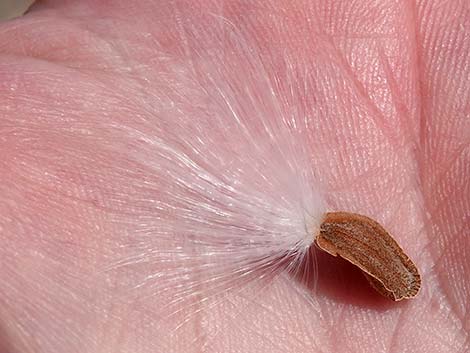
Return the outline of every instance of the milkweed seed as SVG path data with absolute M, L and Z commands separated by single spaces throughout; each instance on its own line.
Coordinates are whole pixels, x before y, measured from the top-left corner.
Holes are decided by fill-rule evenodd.
M 316 245 L 324 251 L 334 256 L 338 255 L 358 267 L 363 271 L 372 287 L 384 296 L 396 301 L 414 297 L 418 294 L 421 284 L 421 279 L 418 269 L 397 243 L 379 223 L 363 215 L 345 212 L 333 212 L 327 214 L 315 239 Z

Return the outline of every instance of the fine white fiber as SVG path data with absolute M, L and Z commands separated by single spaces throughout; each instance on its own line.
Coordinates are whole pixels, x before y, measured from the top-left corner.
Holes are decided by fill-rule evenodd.
M 311 117 L 301 109 L 307 93 L 306 82 L 284 73 L 289 69 L 289 57 L 278 57 L 276 63 L 267 59 L 273 56 L 262 56 L 256 38 L 247 29 L 236 27 L 219 15 L 205 14 L 199 25 L 179 19 L 179 32 L 173 40 L 179 44 L 172 54 L 162 49 L 156 61 L 158 69 L 157 90 L 145 93 L 147 116 L 139 118 L 139 126 L 121 124 L 113 127 L 118 133 L 127 135 L 126 140 L 134 141 L 133 146 L 123 146 L 122 152 L 149 177 L 140 181 L 144 198 L 137 200 L 137 228 L 134 219 L 124 247 L 127 253 L 112 266 L 118 269 L 144 267 L 133 286 L 136 297 L 159 296 L 167 298 L 163 315 L 175 315 L 184 309 L 190 315 L 199 310 L 198 303 L 210 301 L 226 291 L 237 290 L 251 283 L 263 283 L 277 275 L 299 271 L 323 217 L 324 209 L 318 178 L 314 169 L 315 154 L 312 148 Z M 276 75 L 276 70 L 283 70 L 283 76 Z
M 248 290 L 261 294 L 263 288 L 274 288 L 275 279 L 293 281 L 315 268 L 310 249 L 325 212 L 317 155 L 326 142 L 315 137 L 324 111 L 315 108 L 324 97 L 313 96 L 330 57 L 310 65 L 310 52 L 297 55 L 272 41 L 285 35 L 272 28 L 273 38 L 255 27 L 257 17 L 234 20 L 238 9 L 217 11 L 217 7 L 174 5 L 169 1 L 150 23 L 120 22 L 120 33 L 113 33 L 113 21 L 101 20 L 91 25 L 71 25 L 51 17 L 47 22 L 53 29 L 41 33 L 42 39 L 30 44 L 35 56 L 43 52 L 47 59 L 33 59 L 34 70 L 22 62 L 11 62 L 4 80 L 12 89 L 3 120 L 2 168 L 7 176 L 1 186 L 1 224 L 5 225 L 3 266 L 6 280 L 0 288 L 5 317 L 11 317 L 11 335 L 20 342 L 28 342 L 33 331 L 38 344 L 21 352 L 86 352 L 105 351 L 100 342 L 119 341 L 121 327 L 149 332 L 148 344 L 160 344 L 156 351 L 152 345 L 148 351 L 170 352 L 176 339 L 168 338 L 167 321 L 182 338 L 193 317 L 224 302 L 226 295 Z M 312 50 L 312 37 L 301 35 L 305 43 L 294 42 L 296 51 Z M 50 49 L 64 44 L 50 34 L 75 42 L 74 48 Z M 108 336 L 100 337 L 102 327 Z

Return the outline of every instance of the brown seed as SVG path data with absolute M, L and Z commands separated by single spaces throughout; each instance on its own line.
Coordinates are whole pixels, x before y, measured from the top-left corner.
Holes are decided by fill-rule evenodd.
M 418 269 L 397 243 L 379 223 L 365 216 L 357 214 L 344 212 L 333 212 L 327 214 L 320 228 L 320 232 L 314 240 L 319 248 L 334 256 L 338 255 L 360 268 L 366 276 L 370 284 L 381 294 L 395 301 L 415 297 L 420 289 L 421 281 Z

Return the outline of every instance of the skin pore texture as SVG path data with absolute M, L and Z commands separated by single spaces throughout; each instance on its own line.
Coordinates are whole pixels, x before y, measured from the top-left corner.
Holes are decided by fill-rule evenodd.
M 467 0 L 377 1 L 134 1 L 56 1 L 40 1 L 23 17 L 0 24 L 0 349 L 1 353 L 206 352 L 469 352 L 470 346 L 470 6 Z M 344 261 L 308 249 L 325 210 L 342 210 L 368 215 L 384 226 L 419 267 L 423 283 L 418 297 L 396 304 L 376 294 L 359 271 Z

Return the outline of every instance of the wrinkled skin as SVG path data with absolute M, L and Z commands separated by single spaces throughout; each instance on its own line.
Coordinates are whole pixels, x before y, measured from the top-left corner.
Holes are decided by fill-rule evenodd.
M 200 2 L 141 1 L 129 6 L 128 1 L 60 1 L 43 1 L 23 17 L 0 25 L 0 259 L 0 351 L 5 353 L 52 352 L 407 352 L 469 352 L 470 348 L 470 7 L 467 0 L 395 1 L 261 1 L 255 5 L 248 1 L 227 1 L 224 5 Z M 122 184 L 119 167 L 130 171 L 131 165 L 106 151 L 106 144 L 133 144 L 99 129 L 99 120 L 119 124 L 149 113 L 148 105 L 162 94 L 162 57 L 168 67 L 165 78 L 185 85 L 184 72 L 191 64 L 181 47 L 198 47 L 197 38 L 181 35 L 181 23 L 203 21 L 207 13 L 217 14 L 255 39 L 250 42 L 263 58 L 288 52 L 293 71 L 316 74 L 316 85 L 309 88 L 304 110 L 321 110 L 314 130 L 317 169 L 322 180 L 329 208 L 355 211 L 375 217 L 394 235 L 421 270 L 424 284 L 418 298 L 394 304 L 374 294 L 360 274 L 343 261 L 318 255 L 318 280 L 315 291 L 303 290 L 315 298 L 313 302 L 300 294 L 302 284 L 289 277 L 276 278 L 259 296 L 241 285 L 235 293 L 228 290 L 224 301 L 216 309 L 200 311 L 179 329 L 159 317 L 158 310 L 167 299 L 151 295 L 139 300 L 124 299 L 116 294 L 132 284 L 133 270 L 102 271 L 107 264 L 126 253 L 126 248 L 111 251 L 114 237 L 132 230 L 140 189 Z M 286 68 L 273 60 L 265 74 L 284 78 Z M 128 220 L 117 227 L 114 216 Z M 129 178 L 146 179 L 145 171 Z M 204 106 L 195 95 L 194 105 Z M 172 64 L 183 69 L 171 71 Z M 113 208 L 118 199 L 122 208 Z

